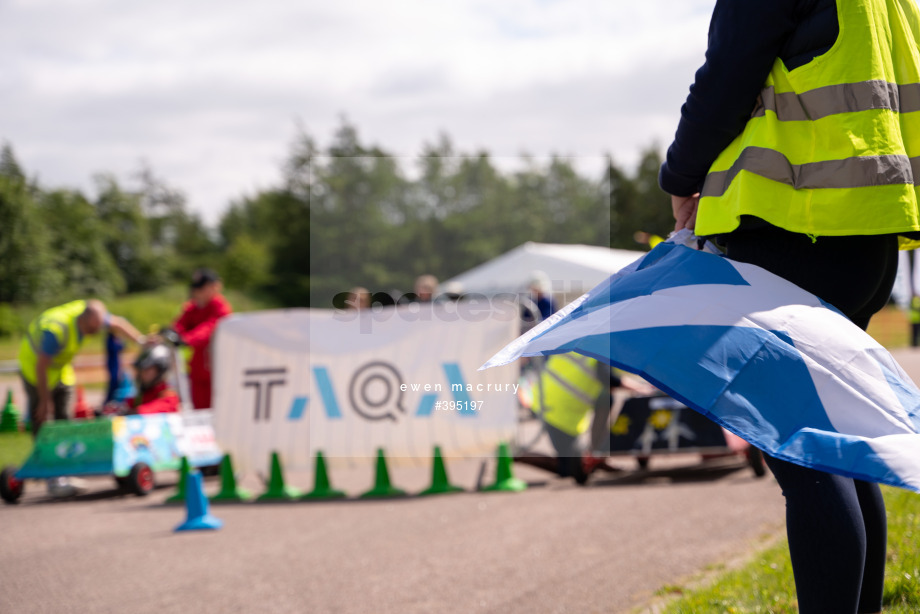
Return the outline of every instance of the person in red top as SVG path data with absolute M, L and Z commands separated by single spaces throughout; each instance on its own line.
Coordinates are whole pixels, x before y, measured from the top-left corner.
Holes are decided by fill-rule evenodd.
M 215 272 L 206 268 L 200 268 L 193 273 L 190 289 L 191 299 L 185 304 L 181 314 L 172 327 L 184 343 L 191 348 L 192 354 L 189 363 L 189 380 L 193 405 L 195 409 L 211 408 L 211 370 L 210 347 L 211 337 L 220 319 L 232 313 L 232 308 L 221 294 L 222 282 Z
M 165 413 L 179 412 L 180 399 L 174 390 L 170 387 L 165 378 L 170 366 L 170 351 L 165 345 L 154 345 L 144 349 L 135 362 L 138 396 L 128 401 L 129 409 L 128 413 L 146 414 Z

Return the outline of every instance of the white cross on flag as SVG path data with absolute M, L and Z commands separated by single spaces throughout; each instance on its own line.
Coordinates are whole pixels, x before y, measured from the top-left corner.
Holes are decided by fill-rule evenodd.
M 577 351 L 638 375 L 773 456 L 807 467 L 920 492 L 920 391 L 886 350 L 829 304 L 757 266 L 730 261 L 720 255 L 695 250 L 671 241 L 660 245 L 497 353 L 482 368 L 504 365 L 520 357 Z

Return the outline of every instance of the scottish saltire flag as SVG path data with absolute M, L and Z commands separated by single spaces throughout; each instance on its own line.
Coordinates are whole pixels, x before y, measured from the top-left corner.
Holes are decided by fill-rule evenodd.
M 482 368 L 504 365 L 520 357 L 577 351 L 641 376 L 674 397 L 775 457 L 829 472 L 920 491 L 920 391 L 884 348 L 831 306 L 798 287 L 762 269 L 669 241 L 659 246 L 496 354 Z

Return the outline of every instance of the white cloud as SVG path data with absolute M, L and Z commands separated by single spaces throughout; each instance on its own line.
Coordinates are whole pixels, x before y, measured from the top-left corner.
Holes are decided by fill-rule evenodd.
M 653 139 L 665 146 L 676 125 L 679 107 L 703 52 L 712 0 L 502 0 L 453 0 L 448 2 L 347 0 L 337 3 L 290 1 L 255 3 L 241 0 L 139 3 L 110 0 L 72 2 L 7 2 L 0 26 L 0 54 L 12 60 L 0 74 L 0 138 L 10 141 L 25 167 L 47 185 L 89 188 L 92 174 L 104 170 L 126 180 L 141 158 L 189 197 L 189 204 L 213 223 L 231 199 L 275 183 L 298 117 L 321 143 L 327 142 L 344 112 L 365 138 L 397 154 L 413 154 L 443 131 L 448 133 L 462 151 L 483 148 L 500 155 L 563 153 L 594 156 L 609 152 L 627 163 Z

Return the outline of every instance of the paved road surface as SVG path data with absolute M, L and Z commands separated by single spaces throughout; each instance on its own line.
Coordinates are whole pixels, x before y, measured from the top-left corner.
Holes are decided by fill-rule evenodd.
M 747 549 L 753 541 L 782 525 L 782 501 L 773 479 L 755 479 L 749 469 L 662 473 L 638 484 L 601 483 L 583 489 L 553 480 L 522 493 L 471 493 L 394 501 L 344 501 L 335 503 L 257 504 L 211 507 L 226 525 L 215 533 L 175 534 L 171 530 L 184 519 L 184 509 L 159 504 L 172 490 L 159 490 L 146 499 L 117 495 L 103 479 L 92 481 L 93 493 L 76 501 L 47 501 L 40 483 L 30 482 L 22 504 L 0 508 L 0 612 L 459 612 L 623 612 L 647 599 L 662 585 Z M 422 469 L 391 469 L 394 482 L 412 492 L 425 488 L 427 479 Z M 335 484 L 356 494 L 371 485 L 370 471 L 332 475 Z M 454 480 L 470 488 L 475 481 L 475 467 L 468 464 L 449 466 Z M 534 481 L 546 481 L 546 474 L 523 466 L 516 474 Z M 696 463 L 696 456 L 670 462 Z
M 655 460 L 652 473 L 632 478 L 602 476 L 585 489 L 552 479 L 535 468 L 517 466 L 517 475 L 535 484 L 526 493 L 467 493 L 446 496 L 387 501 L 212 506 L 212 511 L 227 523 L 214 533 L 173 534 L 172 529 L 184 519 L 184 509 L 161 505 L 172 489 L 161 489 L 145 499 L 115 493 L 106 478 L 91 481 L 92 493 L 71 501 L 48 501 L 40 483 L 30 482 L 21 505 L 0 507 L 0 612 L 209 612 L 466 613 L 627 612 L 651 599 L 656 589 L 696 573 L 708 566 L 748 552 L 765 536 L 782 530 L 783 501 L 774 480 L 754 478 L 749 469 L 728 467 L 689 471 L 696 457 Z M 333 471 L 333 482 L 353 495 L 370 487 L 372 479 L 366 468 Z M 394 468 L 391 474 L 397 485 L 415 493 L 428 485 L 424 468 Z M 467 462 L 448 466 L 454 481 L 470 489 L 476 482 L 479 464 Z M 896 356 L 915 381 L 920 379 L 920 354 L 903 351 Z M 288 482 L 307 487 L 306 477 L 293 475 Z

